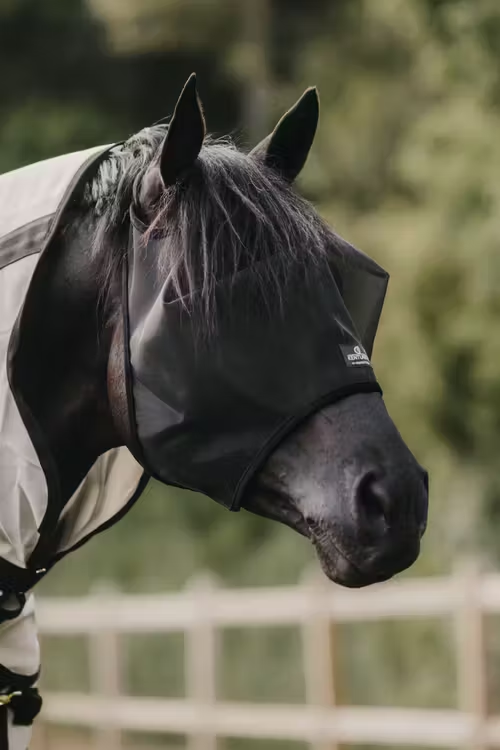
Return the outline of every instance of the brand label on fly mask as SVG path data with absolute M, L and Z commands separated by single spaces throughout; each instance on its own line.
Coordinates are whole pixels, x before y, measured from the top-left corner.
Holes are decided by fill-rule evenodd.
M 371 366 L 370 360 L 364 348 L 359 345 L 340 345 L 341 350 L 345 361 L 348 367 L 367 366 Z

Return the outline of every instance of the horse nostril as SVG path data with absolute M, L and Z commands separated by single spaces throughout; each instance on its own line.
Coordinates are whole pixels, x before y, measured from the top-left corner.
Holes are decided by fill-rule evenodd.
M 374 471 L 368 471 L 359 481 L 355 490 L 355 494 L 354 499 L 356 511 L 362 520 L 372 525 L 383 521 L 387 525 L 389 514 L 390 499 L 382 481 L 378 474 Z

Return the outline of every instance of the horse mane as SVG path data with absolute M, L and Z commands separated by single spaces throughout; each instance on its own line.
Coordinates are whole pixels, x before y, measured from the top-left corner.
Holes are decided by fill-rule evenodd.
M 144 238 L 159 237 L 158 258 L 158 274 L 168 287 L 171 299 L 179 299 L 187 306 L 194 295 L 200 301 L 206 314 L 213 310 L 217 282 L 230 278 L 244 267 L 258 276 L 264 298 L 279 298 L 286 283 L 287 271 L 298 262 L 306 268 L 323 264 L 327 268 L 326 258 L 333 248 L 341 250 L 343 243 L 322 220 L 311 204 L 301 197 L 278 173 L 241 151 L 228 139 L 207 138 L 196 162 L 180 181 L 165 190 L 157 207 L 157 212 Z M 154 160 L 165 137 L 166 125 L 158 125 L 143 130 L 115 149 L 102 164 L 96 177 L 88 187 L 85 199 L 94 223 L 92 246 L 94 256 L 98 256 L 107 282 L 117 272 L 127 251 L 129 208 L 134 199 L 134 187 Z

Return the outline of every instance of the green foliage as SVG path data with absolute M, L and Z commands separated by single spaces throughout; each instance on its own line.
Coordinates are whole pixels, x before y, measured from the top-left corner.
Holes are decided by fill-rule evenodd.
M 231 629 L 223 633 L 220 663 L 219 695 L 221 700 L 238 701 L 246 703 L 277 702 L 288 704 L 305 703 L 305 688 L 301 662 L 301 641 L 298 629 L 286 628 L 272 628 L 245 629 Z M 273 669 L 267 668 L 272 664 Z
M 106 143 L 114 129 L 109 119 L 103 115 L 94 106 L 77 103 L 67 104 L 63 102 L 33 99 L 25 101 L 11 110 L 0 125 L 0 141 L 2 145 L 0 152 L 0 171 L 5 172 L 61 153 L 74 151 L 100 143 Z
M 356 2 L 335 32 L 325 23 L 324 32 L 302 48 L 303 81 L 316 80 L 322 94 L 322 122 L 314 161 L 304 180 L 305 189 L 318 201 L 334 225 L 391 271 L 392 280 L 374 360 L 391 410 L 409 443 L 431 472 L 431 521 L 421 569 L 447 566 L 465 542 L 463 528 L 467 526 L 467 542 L 495 558 L 500 545 L 489 522 L 499 502 L 496 458 L 500 435 L 500 372 L 498 352 L 500 345 L 498 223 L 499 207 L 498 171 L 500 155 L 497 136 L 499 125 L 498 35 L 500 8 L 493 2 Z M 470 493 L 466 499 L 460 489 L 462 484 Z

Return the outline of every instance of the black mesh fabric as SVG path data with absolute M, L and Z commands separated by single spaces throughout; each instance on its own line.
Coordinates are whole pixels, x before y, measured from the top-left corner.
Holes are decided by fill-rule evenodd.
M 125 325 L 129 335 L 128 370 L 130 407 L 140 461 L 151 474 L 162 482 L 204 493 L 234 511 L 240 508 L 245 488 L 279 442 L 305 418 L 324 405 L 356 392 L 380 391 L 369 360 L 387 286 L 388 274 L 369 258 L 348 245 L 332 255 L 330 265 L 292 265 L 278 287 L 263 290 L 261 270 L 253 266 L 216 285 L 213 305 L 216 311 L 213 324 L 207 321 L 205 308 L 196 294 L 187 301 L 170 301 L 167 285 L 159 285 L 155 267 L 159 250 L 154 239 L 145 244 L 140 231 L 132 227 L 127 281 L 124 295 Z M 278 263 L 275 272 L 267 267 L 267 273 L 279 277 Z

